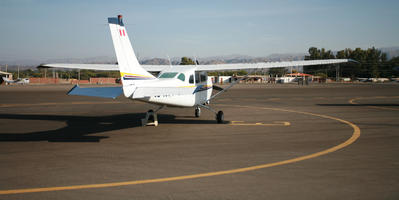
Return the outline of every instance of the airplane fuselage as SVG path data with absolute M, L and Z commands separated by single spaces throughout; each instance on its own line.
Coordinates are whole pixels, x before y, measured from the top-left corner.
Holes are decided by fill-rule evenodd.
M 143 81 L 136 81 L 135 85 L 124 86 L 124 91 L 131 91 L 124 95 L 132 100 L 137 100 L 159 105 L 163 105 L 179 107 L 194 107 L 192 106 L 207 104 L 212 94 L 212 81 L 208 77 L 206 72 L 201 72 L 195 71 L 195 68 L 182 66 L 173 66 L 161 71 L 156 79 Z

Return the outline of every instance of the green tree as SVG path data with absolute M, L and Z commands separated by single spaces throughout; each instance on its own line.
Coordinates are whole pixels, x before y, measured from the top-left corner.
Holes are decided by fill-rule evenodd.
M 307 56 L 305 56 L 305 60 L 311 60 L 330 59 L 334 59 L 335 57 L 331 50 L 325 50 L 324 48 L 320 49 L 319 49 L 315 47 L 310 47 L 308 51 L 309 55 Z M 305 66 L 304 68 L 304 72 L 309 74 L 322 73 L 326 71 L 326 69 L 332 68 L 331 67 L 331 65 L 323 65 L 325 66 L 319 65 L 316 65 L 312 66 Z
M 391 76 L 389 77 L 399 77 L 399 56 L 395 57 L 393 57 L 388 63 L 387 67 L 391 72 Z
M 327 74 L 323 73 L 318 73 L 314 75 L 317 76 L 318 76 L 324 79 L 328 78 L 327 77 Z
M 338 51 L 335 56 L 330 50 L 326 51 L 325 49 L 318 49 L 315 47 L 311 47 L 309 50 L 309 55 L 305 56 L 305 60 L 330 59 L 334 58 L 341 59 L 352 59 L 357 61 L 358 63 L 351 62 L 345 63 L 340 64 L 340 69 L 342 76 L 355 78 L 356 77 L 391 77 L 393 73 L 393 69 L 389 67 L 390 65 L 387 60 L 387 55 L 374 47 L 364 50 L 360 48 L 352 49 L 348 48 Z M 327 72 L 328 76 L 335 76 L 335 67 L 327 66 L 309 66 L 304 68 L 305 73 L 313 74 L 323 72 L 321 71 Z
M 181 65 L 195 65 L 195 62 L 190 58 L 186 57 L 182 57 L 181 60 L 180 66 Z

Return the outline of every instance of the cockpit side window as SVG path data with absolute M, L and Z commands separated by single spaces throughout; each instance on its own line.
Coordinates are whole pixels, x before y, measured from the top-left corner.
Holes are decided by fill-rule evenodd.
M 200 74 L 200 78 L 201 82 L 206 82 L 207 80 L 207 75 L 205 74 Z
M 198 83 L 200 82 L 200 75 L 197 71 L 195 74 L 195 82 Z
M 190 75 L 189 79 L 189 83 L 192 84 L 194 83 L 194 76 L 192 75 Z
M 166 72 L 162 74 L 158 77 L 161 78 L 173 78 L 179 73 L 175 72 Z
M 185 80 L 185 75 L 183 73 L 179 74 L 179 76 L 177 78 L 184 82 Z

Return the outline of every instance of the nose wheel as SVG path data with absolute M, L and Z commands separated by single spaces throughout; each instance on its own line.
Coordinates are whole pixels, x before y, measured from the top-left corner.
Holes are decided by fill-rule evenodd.
M 198 107 L 196 108 L 195 109 L 195 117 L 198 117 L 196 118 L 200 117 L 201 113 L 201 109 Z
M 218 111 L 218 114 L 217 112 L 216 117 L 217 123 L 219 123 L 219 124 L 224 122 L 224 115 L 222 111 Z

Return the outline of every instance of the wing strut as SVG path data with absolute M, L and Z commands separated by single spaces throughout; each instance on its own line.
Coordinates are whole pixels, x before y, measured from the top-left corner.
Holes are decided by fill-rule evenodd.
M 242 80 L 246 79 L 248 76 L 249 75 L 245 75 L 245 76 L 232 83 L 228 86 L 215 94 L 208 99 L 207 101 L 209 101 L 215 98 L 221 94 L 225 92 L 232 87 L 238 83 Z

